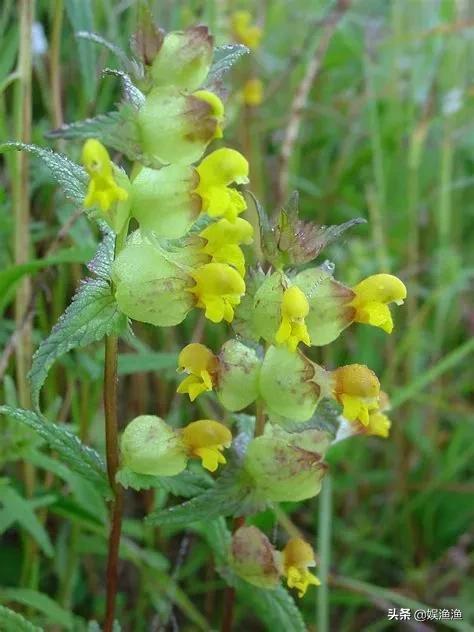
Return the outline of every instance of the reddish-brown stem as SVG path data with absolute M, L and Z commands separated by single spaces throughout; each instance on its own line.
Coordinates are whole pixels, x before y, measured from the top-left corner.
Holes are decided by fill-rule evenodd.
M 115 478 L 119 463 L 118 427 L 117 412 L 117 358 L 118 340 L 116 336 L 107 336 L 105 343 L 104 393 L 105 427 L 106 445 L 107 470 L 110 487 L 115 495 L 110 507 L 111 525 L 109 537 L 106 582 L 106 612 L 104 626 L 104 632 L 112 632 L 114 620 L 116 597 L 118 585 L 118 569 L 123 503 L 123 488 L 117 484 Z

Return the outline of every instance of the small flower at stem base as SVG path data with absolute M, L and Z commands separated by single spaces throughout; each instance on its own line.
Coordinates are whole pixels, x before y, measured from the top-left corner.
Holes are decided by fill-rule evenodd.
M 343 416 L 349 421 L 359 420 L 363 425 L 367 426 L 369 422 L 369 412 L 378 408 L 378 400 L 380 393 L 380 383 L 374 372 L 364 365 L 353 364 L 337 368 L 332 374 L 334 382 L 334 394 L 336 398 L 343 406 Z
M 286 577 L 288 587 L 297 589 L 299 598 L 303 597 L 310 585 L 320 586 L 320 582 L 318 578 L 309 571 L 309 568 L 315 566 L 314 552 L 311 546 L 301 538 L 291 538 L 282 551 L 283 559 L 284 573 Z
M 85 208 L 90 208 L 96 205 L 105 213 L 109 210 L 114 203 L 128 199 L 128 192 L 117 184 L 114 177 L 113 164 L 110 159 L 107 149 L 96 139 L 88 139 L 83 146 L 82 155 L 82 161 L 87 172 L 90 177 L 87 194 L 84 200 L 84 204 Z

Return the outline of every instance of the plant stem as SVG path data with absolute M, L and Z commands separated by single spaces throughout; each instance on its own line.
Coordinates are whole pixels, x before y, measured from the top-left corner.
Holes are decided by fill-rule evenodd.
M 116 481 L 116 475 L 119 465 L 119 452 L 117 406 L 117 385 L 118 381 L 117 370 L 118 337 L 114 335 L 106 336 L 105 344 L 104 388 L 103 397 L 104 404 L 105 424 L 106 457 L 108 480 L 114 496 L 110 508 L 110 516 L 111 526 L 109 535 L 106 577 L 106 612 L 104 626 L 104 632 L 112 632 L 114 620 L 116 597 L 118 585 L 118 574 L 119 552 L 122 523 L 123 501 L 123 489 Z M 128 230 L 128 223 L 116 238 L 115 251 L 116 257 L 124 245 Z
M 318 543 L 319 563 L 319 570 L 318 575 L 322 584 L 318 587 L 317 597 L 317 628 L 318 632 L 329 632 L 329 573 L 330 563 L 331 541 L 332 503 L 332 488 L 330 475 L 327 475 L 324 479 L 320 496 L 319 503 L 318 531 L 319 535 Z

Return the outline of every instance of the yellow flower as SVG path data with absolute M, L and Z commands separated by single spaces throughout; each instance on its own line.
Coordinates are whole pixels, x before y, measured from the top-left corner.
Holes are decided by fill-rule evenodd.
M 403 304 L 407 294 L 406 287 L 401 280 L 392 275 L 386 274 L 376 274 L 365 279 L 352 288 L 355 294 L 355 298 L 348 304 L 355 308 L 355 314 L 354 321 L 379 327 L 388 333 L 391 333 L 393 329 L 393 320 L 388 305 L 393 302 L 399 305 Z
M 207 241 L 202 252 L 211 256 L 213 262 L 227 263 L 235 267 L 243 277 L 245 274 L 245 258 L 239 244 L 248 244 L 252 243 L 253 231 L 252 225 L 247 221 L 241 218 L 237 218 L 233 223 L 224 218 L 206 227 L 199 235 L 203 238 Z
M 202 211 L 213 217 L 222 216 L 233 222 L 241 212 L 245 210 L 246 204 L 242 194 L 228 186 L 232 183 L 243 184 L 248 182 L 249 165 L 246 159 L 237 151 L 227 148 L 220 148 L 204 158 L 196 169 L 199 176 L 199 183 L 194 192 L 199 195 L 202 201 Z
M 113 171 L 113 166 L 106 148 L 97 139 L 88 139 L 84 145 L 82 153 L 82 161 L 90 178 L 87 194 L 84 200 L 84 204 L 85 208 L 90 208 L 97 204 L 103 212 L 107 212 L 114 202 L 126 200 L 128 195 L 126 190 L 117 185 L 114 178 Z
M 188 376 L 182 381 L 177 390 L 178 393 L 188 393 L 190 400 L 193 401 L 202 393 L 206 391 L 212 391 L 218 361 L 215 355 L 204 345 L 197 343 L 191 343 L 182 349 L 179 355 L 178 362 L 178 371 L 188 373 Z
M 230 446 L 232 439 L 232 435 L 229 429 L 219 422 L 212 420 L 198 420 L 187 425 L 181 432 L 183 442 L 189 454 L 196 457 L 201 458 L 203 467 L 212 472 L 216 470 L 219 464 L 226 464 L 226 459 L 222 453 L 223 449 Z
M 257 78 L 253 78 L 248 80 L 245 84 L 243 90 L 243 97 L 244 103 L 248 106 L 253 107 L 257 107 L 262 103 L 263 99 L 263 84 L 261 80 Z
M 311 343 L 307 328 L 304 320 L 309 312 L 309 305 L 305 295 L 297 286 L 291 286 L 284 291 L 281 307 L 281 324 L 276 334 L 275 339 L 278 344 L 286 344 L 291 351 L 296 351 L 297 346 L 300 341 L 304 342 L 309 347 Z
M 390 419 L 378 409 L 377 410 L 370 412 L 368 425 L 365 429 L 366 434 L 379 436 L 384 438 L 388 438 L 391 425 Z
M 190 274 L 197 285 L 188 290 L 196 296 L 196 306 L 205 310 L 205 317 L 216 323 L 223 321 L 232 322 L 234 315 L 234 307 L 240 303 L 241 297 L 245 292 L 245 282 L 236 270 L 227 264 L 217 263 L 210 263 L 199 267 Z
M 235 40 L 247 46 L 252 49 L 256 49 L 259 47 L 262 36 L 262 30 L 260 27 L 251 24 L 252 20 L 252 16 L 250 12 L 244 10 L 233 12 L 231 19 L 231 26 L 233 35 Z
M 364 365 L 353 364 L 341 367 L 333 371 L 334 385 L 334 394 L 336 398 L 343 406 L 343 415 L 348 421 L 353 422 L 358 421 L 366 428 L 369 423 L 369 415 L 370 411 L 377 409 L 380 392 L 380 383 L 374 372 Z
M 320 580 L 307 569 L 315 566 L 314 552 L 310 544 L 299 538 L 291 538 L 283 549 L 283 566 L 284 574 L 287 579 L 287 584 L 289 588 L 297 588 L 299 598 L 304 596 L 309 585 L 320 586 Z

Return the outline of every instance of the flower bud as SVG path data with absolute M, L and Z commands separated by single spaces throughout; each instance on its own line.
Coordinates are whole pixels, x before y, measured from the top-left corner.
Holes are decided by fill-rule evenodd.
M 166 252 L 149 241 L 136 231 L 129 239 L 124 249 L 119 253 L 112 267 L 112 278 L 116 289 L 115 297 L 121 311 L 135 320 L 163 327 L 176 325 L 182 322 L 194 304 L 193 298 L 188 289 L 192 283 L 190 272 L 192 266 L 202 261 L 203 255 L 199 255 L 192 247 L 183 248 L 176 252 Z
M 330 442 L 328 433 L 312 429 L 294 433 L 288 433 L 278 427 L 267 423 L 264 435 L 254 439 L 249 443 L 244 462 L 244 469 L 252 478 L 257 491 L 266 499 L 277 502 L 304 500 L 315 496 L 319 493 L 322 479 L 327 469 L 326 464 L 322 460 L 325 452 Z
M 178 474 L 186 468 L 187 456 L 181 440 L 178 434 L 160 418 L 152 415 L 143 415 L 137 417 L 128 424 L 121 437 L 121 452 L 123 465 L 135 473 L 159 476 L 173 476 Z
M 223 406 L 229 411 L 236 411 L 241 410 L 256 400 L 258 395 L 258 379 L 261 362 L 254 350 L 235 340 L 229 340 L 222 346 L 219 356 L 216 393 Z
M 209 33 L 207 27 L 199 25 L 183 31 L 176 31 L 168 33 L 165 37 L 161 47 L 152 64 L 150 71 L 150 75 L 154 86 L 174 86 L 189 91 L 196 90 L 203 82 L 209 71 L 213 53 L 213 38 Z
M 201 210 L 201 201 L 198 195 L 193 192 L 198 183 L 198 177 L 196 172 L 193 168 L 183 165 L 171 165 L 157 170 L 144 167 L 134 179 L 131 188 L 131 213 L 138 221 L 142 229 L 154 231 L 156 235 L 171 239 L 182 237 L 187 232 L 198 216 Z
M 231 550 L 231 566 L 238 576 L 253 585 L 264 588 L 271 589 L 277 587 L 282 573 L 281 554 L 273 546 L 265 534 L 254 526 L 242 526 L 232 535 Z
M 312 362 L 300 352 L 293 353 L 285 347 L 272 347 L 267 350 L 260 372 L 259 385 L 260 392 L 270 413 L 296 421 L 305 421 L 311 418 L 315 411 L 321 397 L 327 395 L 330 387 L 329 374 L 322 368 Z
M 213 93 L 201 90 L 189 95 L 183 94 L 172 88 L 154 88 L 148 95 L 144 104 L 139 111 L 137 120 L 143 149 L 147 157 L 152 161 L 164 164 L 169 163 L 176 163 L 188 165 L 198 160 L 204 152 L 208 144 L 214 139 L 222 136 L 222 125 L 224 113 L 224 107 L 220 99 Z

